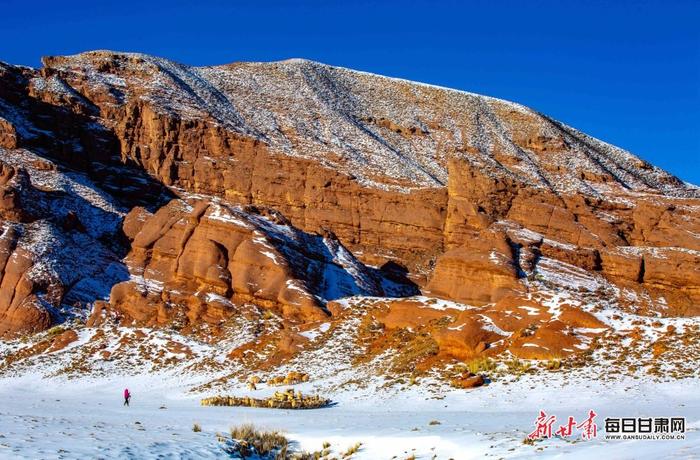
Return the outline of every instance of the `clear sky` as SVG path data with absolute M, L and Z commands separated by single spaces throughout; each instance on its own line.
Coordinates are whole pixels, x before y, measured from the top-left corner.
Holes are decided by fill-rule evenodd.
M 144 52 L 195 65 L 212 65 L 244 60 L 265 61 L 301 57 L 341 66 L 466 90 L 523 103 L 596 137 L 622 147 L 692 183 L 700 184 L 700 0 L 682 1 L 454 1 L 296 1 L 133 1 L 109 2 L 0 0 L 0 60 L 37 67 L 41 55 L 69 54 L 94 49 Z

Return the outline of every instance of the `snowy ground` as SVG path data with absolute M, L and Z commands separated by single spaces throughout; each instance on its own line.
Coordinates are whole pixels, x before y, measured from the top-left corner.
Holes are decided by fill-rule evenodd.
M 659 383 L 625 378 L 603 383 L 572 372 L 528 375 L 515 382 L 500 381 L 472 391 L 453 391 L 440 400 L 416 386 L 392 395 L 349 392 L 332 395 L 337 405 L 326 409 L 299 411 L 221 407 L 200 407 L 197 396 L 186 392 L 191 383 L 176 375 L 160 375 L 74 380 L 43 379 L 33 375 L 0 380 L 0 458 L 221 458 L 225 455 L 216 437 L 217 432 L 227 433 L 229 426 L 251 422 L 261 427 L 283 430 L 296 445 L 308 450 L 320 450 L 323 442 L 327 440 L 338 453 L 357 442 L 364 444 L 354 459 L 404 459 L 415 453 L 416 458 L 464 459 L 485 457 L 514 458 L 537 456 L 576 458 L 698 458 L 700 454 L 700 388 L 697 379 Z M 687 417 L 685 441 L 603 441 L 605 416 L 683 416 Z M 599 436 L 593 441 L 550 439 L 530 445 L 521 443 L 529 432 L 540 409 L 557 416 L 557 426 L 570 416 L 583 420 L 590 409 L 596 410 Z M 134 393 L 131 407 L 122 407 L 121 394 L 126 385 Z M 202 432 L 192 432 L 194 422 L 201 424 Z

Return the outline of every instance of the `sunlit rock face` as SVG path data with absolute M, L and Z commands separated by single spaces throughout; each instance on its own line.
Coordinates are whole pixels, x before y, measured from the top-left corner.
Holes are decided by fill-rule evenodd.
M 496 326 L 468 311 L 450 314 L 463 328 L 430 327 L 427 331 L 445 355 L 463 356 L 498 349 L 494 326 L 511 337 L 499 346 L 521 356 L 565 354 L 584 342 L 566 338 L 570 328 L 600 329 L 578 308 L 604 298 L 642 315 L 695 316 L 700 304 L 700 191 L 621 149 L 601 142 L 521 105 L 484 96 L 343 69 L 303 60 L 192 67 L 145 55 L 101 51 L 63 57 L 47 57 L 41 70 L 0 64 L 0 333 L 5 337 L 40 331 L 70 316 L 90 316 L 91 325 L 112 319 L 124 324 L 159 326 L 175 323 L 191 329 L 246 316 L 249 308 L 264 309 L 296 325 L 334 318 L 332 303 L 352 296 L 394 299 L 423 293 L 407 304 L 397 299 L 381 303 L 388 329 L 416 317 L 416 299 L 439 298 L 480 309 Z M 529 344 L 527 326 L 541 321 L 542 350 Z M 534 308 L 529 324 L 520 324 L 508 304 Z M 575 301 L 570 314 L 556 309 L 560 291 Z

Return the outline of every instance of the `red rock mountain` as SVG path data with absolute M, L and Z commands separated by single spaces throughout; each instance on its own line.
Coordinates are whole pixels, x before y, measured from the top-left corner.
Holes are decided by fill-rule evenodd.
M 700 314 L 700 190 L 623 150 L 600 141 L 523 106 L 489 97 L 334 67 L 304 60 L 191 67 L 147 55 L 101 51 L 44 59 L 40 70 L 0 63 L 0 335 L 6 337 L 44 329 L 66 317 L 91 313 L 89 325 L 111 317 L 125 324 L 161 325 L 175 323 L 191 329 L 247 314 L 249 308 L 269 310 L 295 325 L 346 315 L 335 301 L 351 296 L 384 297 L 377 307 L 385 327 L 410 327 L 436 320 L 423 307 L 445 298 L 461 329 L 439 327 L 431 331 L 442 353 L 458 357 L 501 346 L 535 357 L 518 332 L 503 346 L 493 331 L 523 331 L 531 325 L 512 313 L 512 308 L 531 308 L 543 325 L 538 337 L 568 350 L 578 342 L 565 338 L 567 326 L 596 328 L 601 323 L 574 307 L 604 298 L 642 315 L 693 316 Z

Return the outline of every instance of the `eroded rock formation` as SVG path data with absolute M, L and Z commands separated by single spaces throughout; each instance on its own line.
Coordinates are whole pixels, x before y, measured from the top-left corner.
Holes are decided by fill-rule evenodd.
M 175 200 L 152 215 L 142 208 L 136 208 L 126 216 L 124 228 L 131 242 L 131 251 L 125 260 L 132 278 L 115 286 L 112 290 L 110 302 L 122 319 L 148 325 L 169 324 L 181 314 L 187 318 L 186 325 L 217 324 L 238 313 L 238 307 L 252 304 L 272 311 L 286 319 L 298 322 L 314 322 L 328 317 L 325 301 L 351 296 L 390 296 L 415 294 L 418 290 L 407 280 L 400 282 L 387 278 L 381 271 L 364 266 L 329 233 L 324 236 L 310 235 L 295 229 L 280 213 L 251 207 L 243 208 L 199 200 L 184 201 Z
M 582 343 L 566 333 L 572 328 L 599 328 L 583 309 L 571 308 L 518 320 L 503 308 L 520 307 L 563 290 L 589 304 L 597 297 L 612 298 L 640 314 L 697 315 L 700 302 L 700 191 L 629 153 L 519 105 L 493 98 L 356 72 L 301 60 L 195 68 L 144 55 L 100 51 L 65 57 L 48 57 L 40 70 L 0 64 L 0 214 L 3 226 L 0 267 L 0 336 L 44 329 L 68 312 L 96 304 L 91 325 L 113 316 L 125 324 L 161 325 L 175 323 L 191 328 L 245 314 L 248 307 L 267 310 L 295 325 L 324 320 L 329 314 L 327 302 L 351 295 L 397 297 L 422 293 L 485 309 L 483 314 L 510 335 L 506 349 L 521 357 L 546 356 L 542 349 L 573 350 Z M 477 318 L 466 313 L 451 315 L 461 329 L 432 328 L 430 332 L 440 352 L 457 358 L 496 349 L 499 339 Z M 407 328 L 439 319 L 420 316 L 412 302 L 387 301 L 385 327 Z M 283 335 L 290 351 L 305 342 L 287 329 Z

